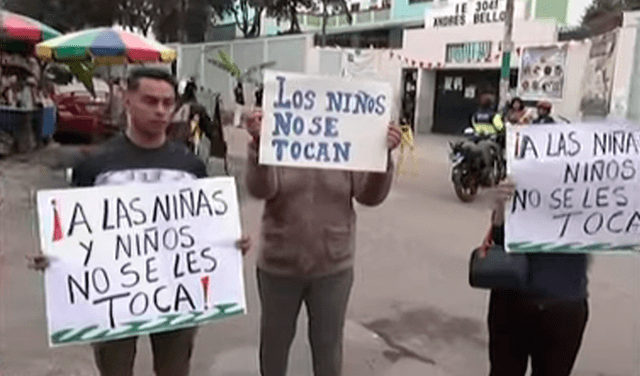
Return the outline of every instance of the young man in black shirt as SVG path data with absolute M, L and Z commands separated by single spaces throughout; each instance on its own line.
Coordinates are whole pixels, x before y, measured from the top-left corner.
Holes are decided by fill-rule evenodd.
M 121 185 L 133 183 L 165 183 L 190 180 L 207 177 L 206 166 L 184 146 L 167 140 L 166 131 L 171 119 L 176 102 L 176 82 L 169 73 L 158 69 L 141 68 L 133 71 L 129 76 L 125 102 L 130 121 L 124 135 L 119 135 L 100 146 L 98 151 L 84 160 L 73 171 L 73 185 L 80 187 L 107 185 Z M 188 375 L 196 328 L 189 328 L 172 331 L 150 334 L 154 358 L 154 370 L 157 376 L 184 376 Z M 132 376 L 137 338 L 133 337 L 112 341 L 100 342 L 93 345 L 96 362 L 101 376 Z M 49 264 L 44 255 L 32 258 L 30 267 L 42 270 Z M 250 247 L 249 238 L 243 238 L 237 244 L 244 254 Z

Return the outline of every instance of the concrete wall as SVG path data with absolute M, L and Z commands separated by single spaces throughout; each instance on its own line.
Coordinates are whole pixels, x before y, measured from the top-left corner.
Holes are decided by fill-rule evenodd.
M 415 120 L 416 128 L 416 133 L 421 134 L 427 134 L 431 133 L 434 121 L 433 117 L 435 104 L 436 84 L 436 71 L 432 70 L 419 70 Z
M 338 49 L 326 49 L 314 48 L 314 50 L 318 55 L 318 73 L 324 75 L 330 75 L 335 76 L 340 74 L 342 67 L 342 59 L 343 51 Z
M 581 88 L 588 61 L 590 48 L 590 43 L 573 42 L 569 44 L 566 69 L 564 93 L 562 100 L 554 101 L 550 101 L 554 104 L 553 114 L 562 116 L 573 121 L 578 121 L 582 118 L 580 110 L 582 95 Z
M 229 109 L 233 107 L 235 102 L 233 95 L 234 80 L 224 71 L 209 63 L 208 59 L 217 59 L 219 51 L 226 51 L 241 70 L 264 62 L 273 61 L 277 64 L 270 69 L 295 72 L 319 71 L 318 59 L 309 55 L 313 45 L 313 35 L 302 35 L 252 39 L 244 39 L 222 42 L 173 46 L 178 52 L 178 70 L 177 75 L 179 79 L 195 78 L 198 86 L 204 87 L 206 91 L 213 93 L 220 93 L 225 108 Z M 253 89 L 250 85 L 245 85 L 245 103 L 254 104 Z
M 610 117 L 616 117 L 623 118 L 627 117 L 635 121 L 640 121 L 640 109 L 638 105 L 640 102 L 640 66 L 640 43 L 638 43 L 638 38 L 640 27 L 640 12 L 630 12 L 624 14 L 624 22 L 619 34 L 618 43 L 618 49 L 616 59 L 616 68 L 612 92 L 611 110 Z
M 435 65 L 439 62 L 444 63 L 446 59 L 446 45 L 451 43 L 492 41 L 492 57 L 499 53 L 499 47 L 504 35 L 503 25 L 499 24 L 491 25 L 476 25 L 459 27 L 415 29 L 411 30 L 405 30 L 404 39 L 404 48 L 399 52 L 402 56 L 419 61 L 430 62 Z M 557 39 L 557 27 L 555 22 L 544 20 L 516 20 L 514 24 L 513 39 L 516 46 L 537 45 L 555 43 Z M 447 68 L 456 69 L 493 69 L 501 67 L 501 62 L 498 58 L 491 61 L 471 64 L 447 64 Z M 513 54 L 512 67 L 517 67 L 519 63 L 518 55 Z

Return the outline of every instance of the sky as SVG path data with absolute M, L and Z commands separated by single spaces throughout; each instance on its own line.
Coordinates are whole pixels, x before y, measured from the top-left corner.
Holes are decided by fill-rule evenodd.
M 583 14 L 585 10 L 592 2 L 592 0 L 569 0 L 568 18 L 567 20 L 569 25 L 573 26 L 579 24 Z

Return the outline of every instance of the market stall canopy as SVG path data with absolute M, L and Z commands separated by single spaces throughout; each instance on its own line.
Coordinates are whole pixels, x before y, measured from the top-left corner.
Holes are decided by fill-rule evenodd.
M 127 63 L 164 62 L 172 62 L 177 58 L 174 50 L 152 40 L 136 34 L 111 28 L 97 28 L 77 32 L 59 37 L 40 43 L 36 46 L 36 55 L 42 59 L 62 62 L 91 61 L 98 65 L 115 65 Z
M 0 11 L 0 39 L 4 41 L 19 41 L 34 44 L 60 36 L 60 32 L 40 22 L 25 16 L 6 11 Z

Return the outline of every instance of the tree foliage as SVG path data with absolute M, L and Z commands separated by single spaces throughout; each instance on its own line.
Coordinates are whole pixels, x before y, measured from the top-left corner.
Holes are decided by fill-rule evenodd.
M 5 9 L 17 13 L 22 14 L 40 21 L 63 32 L 78 30 L 88 27 L 110 26 L 117 18 L 117 2 L 109 0 L 94 0 L 90 1 L 82 0 L 6 0 L 4 5 Z
M 323 10 L 322 15 L 322 46 L 325 47 L 326 45 L 326 31 L 327 21 L 330 14 L 334 14 L 344 12 L 350 25 L 353 22 L 352 15 L 347 3 L 346 4 L 346 0 L 322 0 L 322 6 Z
M 266 0 L 265 4 L 266 6 L 267 15 L 274 18 L 279 22 L 286 21 L 290 21 L 290 29 L 285 33 L 290 34 L 300 33 L 301 29 L 298 18 L 299 12 L 311 9 L 315 6 L 314 0 Z
M 622 12 L 627 11 L 636 10 L 640 9 L 640 0 L 593 0 L 592 4 L 587 9 L 582 19 L 582 25 L 596 34 L 606 32 L 622 25 Z

